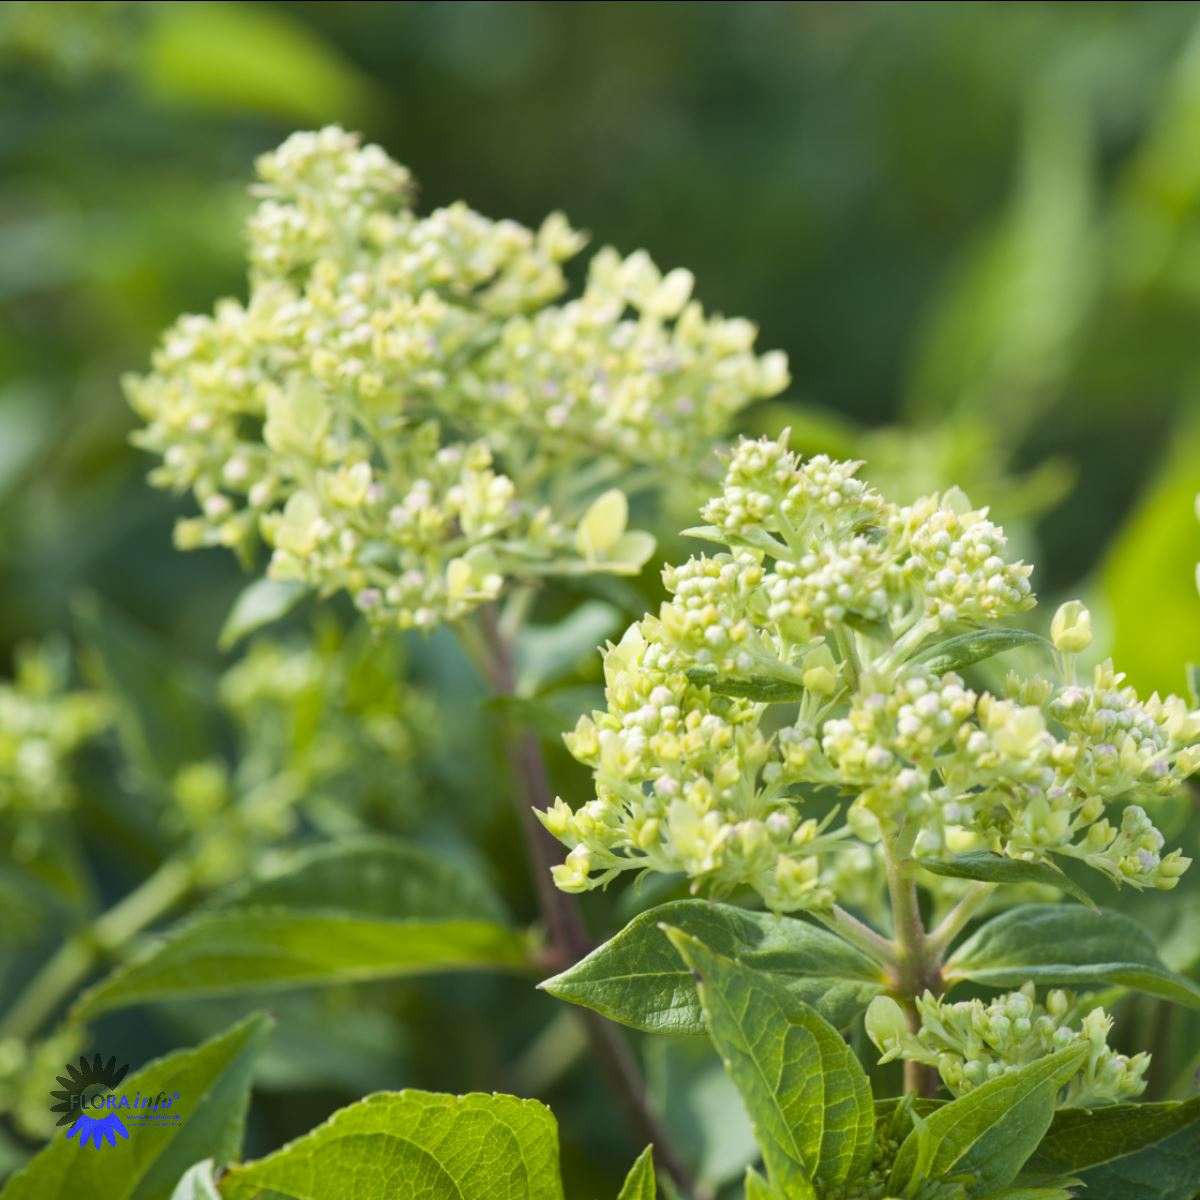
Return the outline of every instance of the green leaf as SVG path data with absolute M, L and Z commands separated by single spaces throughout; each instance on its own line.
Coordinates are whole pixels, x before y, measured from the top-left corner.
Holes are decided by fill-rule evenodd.
M 970 631 L 931 646 L 918 655 L 918 660 L 935 673 L 940 674 L 964 669 L 995 655 L 1017 647 L 1034 645 L 1049 646 L 1049 642 L 1041 635 L 1014 628 L 991 628 Z
M 710 1034 L 745 1104 L 761 1148 L 769 1180 L 787 1196 L 832 1192 L 864 1174 L 871 1163 L 875 1121 L 869 1081 L 853 1052 L 837 1032 L 812 1009 L 767 976 L 713 952 L 701 942 L 678 929 L 667 927 L 665 933 L 695 975 Z
M 845 1026 L 887 987 L 880 966 L 840 938 L 803 921 L 699 900 L 678 900 L 641 912 L 618 934 L 571 968 L 539 985 L 557 998 L 585 1006 L 628 1026 L 652 1033 L 701 1034 L 707 1030 L 693 979 L 659 927 L 667 923 L 704 942 L 714 950 L 768 975 L 836 1026 Z
M 474 1094 L 458 1097 L 408 1090 L 378 1093 L 335 1113 L 326 1123 L 261 1160 L 232 1168 L 220 1181 L 223 1200 L 254 1200 L 266 1193 L 279 1200 L 350 1200 L 464 1200 L 477 1197 L 489 1200 L 563 1200 L 559 1170 L 557 1128 L 551 1112 L 538 1102 L 500 1095 Z
M 1200 1180 L 1200 1097 L 1181 1103 L 1124 1104 L 1095 1110 L 1060 1110 L 1021 1178 L 1072 1175 L 1085 1183 L 1088 1200 L 1193 1200 Z
M 908 1135 L 898 1151 L 888 1184 L 889 1194 L 903 1192 L 910 1194 L 913 1185 L 960 1174 L 978 1177 L 971 1194 L 983 1196 L 1012 1182 L 1041 1139 L 1053 1119 L 1058 1092 L 1085 1062 L 1090 1049 L 1085 1045 L 1075 1045 L 985 1083 L 968 1094 L 941 1107 L 922 1119 L 921 1126 Z
M 503 922 L 508 918 L 503 904 L 478 871 L 408 841 L 384 835 L 366 835 L 298 851 L 279 859 L 275 870 L 261 874 L 231 894 L 222 907 L 280 906 L 294 909 L 365 914 L 388 918 L 473 918 Z
M 1085 890 L 1063 872 L 1051 864 L 1017 860 L 989 851 L 982 850 L 960 854 L 949 860 L 917 858 L 918 865 L 936 875 L 972 879 L 998 883 L 1033 883 L 1051 886 L 1062 890 L 1094 910 L 1099 911 Z
M 1151 935 L 1129 917 L 1111 910 L 1090 911 L 1071 905 L 1023 905 L 996 916 L 973 934 L 950 958 L 943 973 L 947 983 L 963 978 L 994 987 L 1016 987 L 1031 979 L 1040 984 L 1118 984 L 1200 1009 L 1200 986 L 1167 968 L 1159 959 Z
M 21 1171 L 11 1178 L 1 1195 L 7 1200 L 167 1200 L 183 1173 L 201 1159 L 212 1158 L 221 1166 L 239 1153 L 255 1060 L 272 1023 L 268 1017 L 260 1013 L 195 1048 L 173 1053 L 153 1062 L 124 1080 L 117 1093 L 129 1097 L 178 1093 L 182 1122 L 145 1128 L 127 1122 L 129 1136 L 99 1150 L 82 1147 L 62 1131 Z
M 1186 675 L 1190 699 L 1193 708 L 1200 707 L 1200 666 L 1193 664 L 1188 664 L 1186 668 Z
M 231 609 L 221 630 L 218 641 L 219 648 L 227 651 L 248 635 L 282 618 L 294 609 L 312 591 L 307 584 L 297 581 L 282 581 L 264 577 L 252 582 L 240 592 Z
M 641 1154 L 630 1171 L 618 1196 L 618 1200 L 656 1200 L 657 1192 L 652 1153 L 652 1146 L 648 1146 Z
M 210 1159 L 206 1159 L 190 1168 L 183 1176 L 171 1194 L 170 1200 L 221 1200 L 214 1177 L 214 1162 Z
M 199 5 L 167 6 L 153 10 L 138 44 L 140 74 L 146 87 L 162 99 L 200 109 L 265 112 L 293 121 L 324 123 L 338 120 L 352 127 L 369 111 L 374 92 L 371 83 L 307 24 L 286 12 L 255 5 L 218 2 Z
M 147 777 L 168 785 L 181 766 L 209 758 L 220 741 L 221 719 L 218 709 L 216 678 L 192 664 L 178 659 L 165 644 L 102 604 L 94 595 L 84 595 L 72 606 L 76 625 L 106 688 L 113 694 L 117 705 L 117 725 L 123 748 L 134 766 Z
M 622 622 L 621 614 L 614 606 L 599 600 L 589 600 L 574 608 L 570 614 L 555 624 L 528 625 L 521 631 L 515 650 L 519 690 L 523 695 L 538 692 L 548 684 L 575 671 L 581 661 L 600 662 L 598 650 L 602 643 L 619 629 Z
M 714 666 L 688 668 L 686 675 L 694 685 L 708 687 L 714 694 L 743 698 L 765 703 L 784 703 L 800 701 L 807 693 L 802 684 L 766 675 L 753 674 L 734 677 L 722 675 Z
M 770 532 L 760 527 L 746 530 L 741 533 L 733 533 L 716 526 L 709 525 L 692 527 L 682 530 L 680 536 L 712 542 L 727 547 L 743 547 L 775 556 L 786 551 L 786 546 L 773 537 Z
M 481 708 L 517 731 L 530 730 L 552 745 L 561 748 L 563 735 L 574 727 L 581 711 L 588 711 L 604 704 L 601 688 L 583 685 L 576 687 L 564 687 L 534 698 L 507 694 L 500 694 L 484 698 Z
M 1194 509 L 1194 498 L 1200 491 L 1200 407 L 1193 403 L 1185 406 L 1168 442 L 1170 450 L 1159 472 L 1142 491 L 1135 509 L 1127 514 L 1110 542 L 1100 575 L 1112 636 L 1108 650 L 1141 694 L 1176 692 L 1184 685 L 1180 665 L 1200 661 L 1200 621 L 1196 620 L 1197 586 L 1190 566 L 1200 560 L 1200 527 Z M 1179 568 L 1164 569 L 1164 564 L 1179 564 Z
M 474 872 L 453 865 L 417 847 L 386 838 L 369 838 L 298 855 L 284 873 L 255 881 L 235 895 L 226 909 L 205 913 L 178 926 L 139 957 L 118 968 L 79 999 L 74 1014 L 82 1019 L 121 1006 L 173 998 L 238 994 L 263 989 L 341 983 L 462 969 L 521 969 L 527 961 L 525 938 L 505 923 L 502 907 Z
M 752 1168 L 747 1168 L 745 1179 L 744 1194 L 744 1200 L 787 1200 L 782 1193 L 774 1188 L 756 1171 Z M 793 1200 L 817 1200 L 809 1184 L 807 1192 L 796 1191 Z

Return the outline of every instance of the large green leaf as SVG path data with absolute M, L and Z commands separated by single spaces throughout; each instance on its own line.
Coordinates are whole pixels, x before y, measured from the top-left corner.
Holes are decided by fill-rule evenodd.
M 370 838 L 297 856 L 285 872 L 253 883 L 234 896 L 227 908 L 188 920 L 84 994 L 75 1008 L 81 1018 L 126 1005 L 186 996 L 231 994 L 282 987 L 339 983 L 469 968 L 521 969 L 527 961 L 526 938 L 507 924 L 499 904 L 473 871 L 455 866 L 423 849 L 390 839 Z
M 964 669 L 1002 652 L 1023 646 L 1037 645 L 1050 646 L 1045 638 L 1037 634 L 1014 628 L 989 628 L 970 631 L 938 643 L 922 653 L 919 658 L 931 671 L 940 674 Z
M 647 1147 L 638 1158 L 628 1175 L 618 1196 L 618 1200 L 656 1200 L 657 1191 L 652 1154 L 652 1147 Z
M 477 1094 L 457 1097 L 408 1090 L 395 1093 L 378 1093 L 335 1113 L 326 1123 L 265 1158 L 231 1169 L 219 1184 L 223 1200 L 254 1200 L 266 1193 L 279 1200 L 469 1200 L 562 1200 L 556 1123 L 550 1111 L 538 1102 L 506 1096 Z
M 239 1153 L 255 1060 L 272 1022 L 260 1013 L 196 1048 L 173 1053 L 153 1062 L 122 1082 L 117 1094 L 129 1097 L 178 1093 L 182 1120 L 179 1125 L 144 1126 L 128 1124 L 128 1138 L 98 1149 L 81 1146 L 61 1132 L 3 1189 L 3 1200 L 166 1200 L 187 1168 L 208 1157 L 224 1165 Z
M 999 915 L 982 926 L 951 956 L 943 972 L 947 984 L 959 978 L 997 987 L 1017 987 L 1029 980 L 1047 984 L 1119 984 L 1193 1007 L 1200 1007 L 1200 986 L 1167 968 L 1159 959 L 1151 935 L 1129 917 L 1110 910 L 1091 911 L 1071 905 L 1023 905 Z
M 960 1175 L 977 1177 L 971 1195 L 985 1196 L 1013 1181 L 1038 1144 L 1053 1119 L 1058 1092 L 1085 1062 L 1090 1049 L 1077 1044 L 985 1083 L 973 1091 L 927 1115 L 900 1146 L 889 1181 L 889 1194 L 911 1194 L 913 1187 L 928 1180 Z
M 957 855 L 948 860 L 917 858 L 918 865 L 932 873 L 948 877 L 964 878 L 997 883 L 1034 883 L 1059 888 L 1091 908 L 1097 907 L 1083 888 L 1051 864 L 1012 859 L 991 851 L 981 850 Z
M 1192 1200 L 1200 1191 L 1200 1097 L 1181 1103 L 1125 1104 L 1097 1110 L 1064 1110 L 1059 1112 L 1021 1177 L 1039 1178 L 1071 1175 L 1085 1183 L 1088 1200 Z
M 614 1020 L 651 1033 L 700 1034 L 706 1030 L 693 978 L 658 926 L 668 924 L 696 937 L 717 952 L 770 975 L 836 1026 L 844 1026 L 887 987 L 882 969 L 866 955 L 834 935 L 802 921 L 699 900 L 681 900 L 664 904 L 638 915 L 620 933 L 571 968 L 539 985 L 555 997 L 593 1009 Z
M 667 927 L 666 934 L 694 974 L 711 1037 L 741 1095 L 754 1127 L 769 1180 L 787 1196 L 832 1193 L 866 1173 L 872 1157 L 875 1120 L 869 1081 L 853 1052 L 833 1027 L 772 978 L 722 956 L 682 930 Z

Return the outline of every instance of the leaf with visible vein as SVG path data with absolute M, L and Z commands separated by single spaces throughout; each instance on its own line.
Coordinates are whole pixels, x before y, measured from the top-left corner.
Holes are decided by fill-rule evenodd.
M 539 985 L 555 997 L 593 1009 L 613 1020 L 650 1033 L 703 1034 L 706 1028 L 694 981 L 659 926 L 667 923 L 701 940 L 712 949 L 770 976 L 836 1026 L 844 1027 L 887 987 L 881 966 L 838 937 L 804 921 L 698 900 L 679 900 L 640 913 L 620 933 L 571 968 Z
M 1094 910 L 1098 908 L 1081 886 L 1052 864 L 1014 859 L 990 851 L 980 850 L 957 855 L 950 859 L 919 858 L 915 860 L 920 867 L 934 874 L 946 877 L 964 878 L 997 883 L 1034 883 L 1059 888 Z
M 762 703 L 782 703 L 797 702 L 803 699 L 807 693 L 806 689 L 798 682 L 760 674 L 747 674 L 734 676 L 722 674 L 715 667 L 703 666 L 688 669 L 686 673 L 690 682 L 697 686 L 705 686 L 718 695 L 743 698 Z
M 1073 905 L 1023 905 L 998 915 L 978 929 L 949 959 L 943 974 L 948 984 L 960 978 L 996 987 L 1018 987 L 1030 979 L 1040 984 L 1119 984 L 1195 1008 L 1200 1007 L 1200 985 L 1168 969 L 1159 959 L 1152 936 L 1131 918 L 1111 910 L 1089 911 Z
M 439 859 L 423 849 L 393 839 L 367 838 L 297 855 L 284 872 L 255 882 L 234 894 L 226 908 L 189 919 L 82 995 L 73 1012 L 81 1019 L 122 1006 L 180 997 L 227 995 L 284 987 L 323 985 L 465 969 L 521 970 L 529 958 L 524 936 L 506 923 L 501 905 L 473 872 Z
M 888 1183 L 889 1191 L 911 1195 L 913 1188 L 928 1179 L 942 1179 L 958 1175 L 977 1177 L 971 1194 L 983 1196 L 1012 1182 L 1036 1147 L 1053 1119 L 1058 1092 L 1083 1065 L 1089 1053 L 1088 1045 L 1075 1045 L 983 1084 L 976 1089 L 928 1114 L 900 1146 Z
M 559 1169 L 557 1127 L 552 1113 L 538 1102 L 500 1095 L 473 1094 L 459 1097 L 410 1090 L 375 1094 L 335 1113 L 327 1122 L 265 1158 L 233 1168 L 220 1181 L 223 1200 L 254 1200 L 265 1193 L 289 1200 L 459 1200 L 476 1197 L 492 1200 L 564 1200 Z
M 704 943 L 676 928 L 666 927 L 665 932 L 696 978 L 711 1037 L 741 1095 L 756 1132 L 770 1182 L 788 1196 L 831 1193 L 865 1174 L 871 1162 L 875 1122 L 870 1086 L 862 1066 L 837 1031 L 810 1008 L 769 977 L 713 952 Z
M 271 1025 L 271 1018 L 258 1014 L 194 1048 L 173 1053 L 150 1063 L 123 1081 L 118 1094 L 129 1096 L 179 1093 L 182 1123 L 151 1128 L 129 1127 L 129 1137 L 99 1150 L 84 1149 L 60 1132 L 27 1166 L 10 1179 L 1 1196 L 6 1200 L 167 1200 L 184 1172 L 202 1159 L 212 1158 L 221 1165 L 239 1154 L 254 1065 Z
M 992 628 L 975 630 L 956 636 L 930 647 L 918 655 L 918 659 L 934 673 L 939 674 L 962 670 L 997 654 L 1022 646 L 1038 645 L 1049 647 L 1050 643 L 1040 635 L 1016 628 Z
M 1020 1177 L 1035 1179 L 1070 1174 L 1086 1185 L 1087 1200 L 1192 1200 L 1200 1189 L 1200 1096 L 1185 1102 L 1117 1105 L 1096 1110 L 1064 1110 L 1059 1113 Z

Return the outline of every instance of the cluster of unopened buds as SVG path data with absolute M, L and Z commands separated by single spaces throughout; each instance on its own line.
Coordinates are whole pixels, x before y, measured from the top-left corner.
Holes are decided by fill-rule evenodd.
M 586 240 L 555 213 L 536 232 L 511 221 L 490 221 L 459 202 L 421 217 L 412 210 L 412 178 L 383 152 L 336 128 L 295 135 L 258 162 L 260 205 L 250 221 L 250 289 L 247 301 L 224 300 L 212 316 L 184 316 L 164 337 L 148 375 L 127 380 L 127 394 L 144 423 L 134 440 L 162 458 L 151 482 L 196 496 L 201 512 L 176 526 L 180 547 L 224 545 L 249 561 L 262 537 L 271 548 L 270 575 L 348 594 L 374 624 L 425 629 L 494 598 L 509 579 L 599 571 L 636 574 L 653 550 L 653 538 L 627 530 L 626 489 L 649 486 L 701 459 L 741 407 L 787 386 L 783 355 L 756 356 L 752 324 L 706 315 L 692 296 L 693 279 L 685 269 L 662 274 L 642 251 L 623 258 L 608 248 L 594 255 L 583 294 L 566 301 L 562 265 Z
M 404 810 L 405 800 L 416 807 L 418 747 L 430 735 L 431 720 L 424 696 L 406 685 L 392 645 L 380 648 L 369 636 L 343 635 L 330 623 L 309 641 L 291 643 L 260 637 L 220 679 L 220 698 L 239 752 L 230 759 L 214 757 L 184 764 L 172 779 L 173 803 L 168 811 L 169 831 L 189 842 L 192 875 L 201 886 L 214 887 L 242 877 L 255 854 L 287 842 L 306 819 L 319 822 L 323 813 L 353 797 L 360 818 L 382 809 L 399 824 L 412 814 Z
M 876 997 L 866 1014 L 866 1031 L 885 1062 L 900 1058 L 935 1068 L 949 1091 L 958 1097 L 985 1083 L 1078 1042 L 1088 1045 L 1090 1052 L 1079 1073 L 1069 1081 L 1059 1099 L 1063 1107 L 1090 1107 L 1129 1100 L 1142 1093 L 1150 1058 L 1145 1052 L 1127 1058 L 1106 1044 L 1113 1020 L 1100 1006 L 1082 1014 L 1081 1003 L 1067 991 L 1052 989 L 1039 1004 L 1033 983 L 987 1002 L 977 999 L 949 1004 L 927 992 L 915 1002 L 921 1026 L 911 1033 L 902 1007 L 889 997 Z
M 774 910 L 822 909 L 838 898 L 836 862 L 885 838 L 897 854 L 939 858 L 978 848 L 1033 862 L 1071 857 L 1133 887 L 1173 888 L 1189 861 L 1170 850 L 1141 805 L 1173 792 L 1200 766 L 1200 715 L 1178 696 L 1140 698 L 1107 661 L 1077 683 L 1075 658 L 1091 641 L 1090 617 L 1076 601 L 1061 607 L 1038 654 L 1055 667 L 1049 675 L 1011 673 L 997 692 L 977 690 L 959 673 L 981 657 L 970 641 L 1034 605 L 1027 564 L 1008 560 L 1004 532 L 956 491 L 899 507 L 857 478 L 858 464 L 819 457 L 803 462 L 788 450 L 786 435 L 779 440 L 743 441 L 730 456 L 723 490 L 702 511 L 707 524 L 688 533 L 726 547 L 663 571 L 669 598 L 604 653 L 607 708 L 581 719 L 566 744 L 595 774 L 596 798 L 574 812 L 560 799 L 541 819 L 571 850 L 555 877 L 560 887 L 576 891 L 604 885 L 624 870 L 681 872 L 714 895 L 749 886 Z M 835 797 L 850 802 L 840 822 Z
M 0 829 L 18 861 L 38 848 L 43 835 L 42 818 L 68 806 L 74 795 L 70 758 L 79 747 L 107 724 L 112 713 L 105 697 L 95 692 L 68 688 L 69 661 L 61 648 L 48 644 L 42 647 L 26 646 L 18 650 L 15 675 L 11 682 L 0 682 Z

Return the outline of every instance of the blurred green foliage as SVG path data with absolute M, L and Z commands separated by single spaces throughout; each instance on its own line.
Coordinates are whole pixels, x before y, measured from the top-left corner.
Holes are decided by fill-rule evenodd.
M 239 285 L 249 163 L 293 129 L 337 121 L 362 131 L 415 171 L 427 206 L 463 197 L 482 211 L 534 223 L 552 207 L 625 251 L 644 245 L 665 268 L 686 264 L 711 307 L 756 318 L 762 347 L 787 349 L 796 383 L 788 397 L 747 414 L 747 429 L 773 433 L 790 423 L 796 447 L 859 456 L 898 499 L 957 482 L 1009 526 L 1038 565 L 1038 592 L 1082 594 L 1095 606 L 1100 636 L 1140 688 L 1183 689 L 1182 664 L 1200 659 L 1195 571 L 1200 539 L 1192 505 L 1200 477 L 1200 6 L 1188 3 L 690 4 L 60 3 L 0 3 L 0 652 L 51 632 L 75 637 L 88 680 L 116 690 L 116 731 L 84 760 L 78 790 L 80 843 L 65 841 L 40 876 L 72 905 L 108 904 L 151 868 L 173 834 L 163 810 L 180 786 L 204 809 L 204 778 L 176 774 L 204 761 L 251 787 L 295 750 L 320 784 L 299 831 L 398 826 L 459 859 L 479 856 L 521 918 L 534 911 L 494 730 L 470 669 L 446 634 L 403 648 L 419 696 L 404 699 L 415 724 L 390 728 L 380 659 L 326 625 L 309 654 L 334 656 L 335 711 L 372 714 L 365 769 L 343 773 L 353 737 L 324 718 L 330 699 L 293 663 L 306 729 L 269 726 L 242 706 L 272 761 L 247 765 L 215 680 L 239 651 L 219 653 L 216 640 L 243 579 L 227 554 L 172 552 L 173 504 L 147 487 L 118 378 L 142 367 L 160 330 Z M 614 1191 L 609 1163 L 633 1158 L 554 1003 L 517 980 L 485 977 L 290 996 L 264 1070 L 267 1087 L 299 1089 L 255 1108 L 251 1146 L 271 1148 L 372 1086 L 535 1087 L 561 1119 L 568 1180 Z M 596 694 L 595 641 L 658 594 L 651 572 L 635 588 L 615 585 L 565 631 L 550 625 L 584 597 L 560 595 L 542 609 L 522 662 L 560 791 L 577 802 L 589 785 L 550 736 Z M 683 1144 L 731 1109 L 710 1051 L 654 1046 L 651 1081 L 694 1080 L 674 1120 Z M 246 1009 L 214 1004 L 157 1013 L 150 1027 L 121 1016 L 99 1023 L 105 1043 L 138 1059 L 217 1028 Z M 1178 1016 L 1159 1038 L 1158 1094 L 1186 1094 L 1185 1075 L 1167 1069 L 1195 1055 L 1197 1020 Z M 615 893 L 589 910 L 605 930 L 649 901 Z M 703 1166 L 723 1179 L 745 1160 L 737 1138 Z M 54 940 L 45 929 L 19 949 L 18 974 Z M 423 753 L 406 744 L 432 713 L 444 714 Z M 1174 833 L 1194 852 L 1197 827 L 1181 809 Z M 1177 969 L 1200 962 L 1194 941 L 1178 940 Z M 17 1136 L 0 1154 L 19 1160 L 31 1144 Z M 286 650 L 250 646 L 249 665 Z M 309 630 L 312 612 L 302 606 L 288 627 Z

